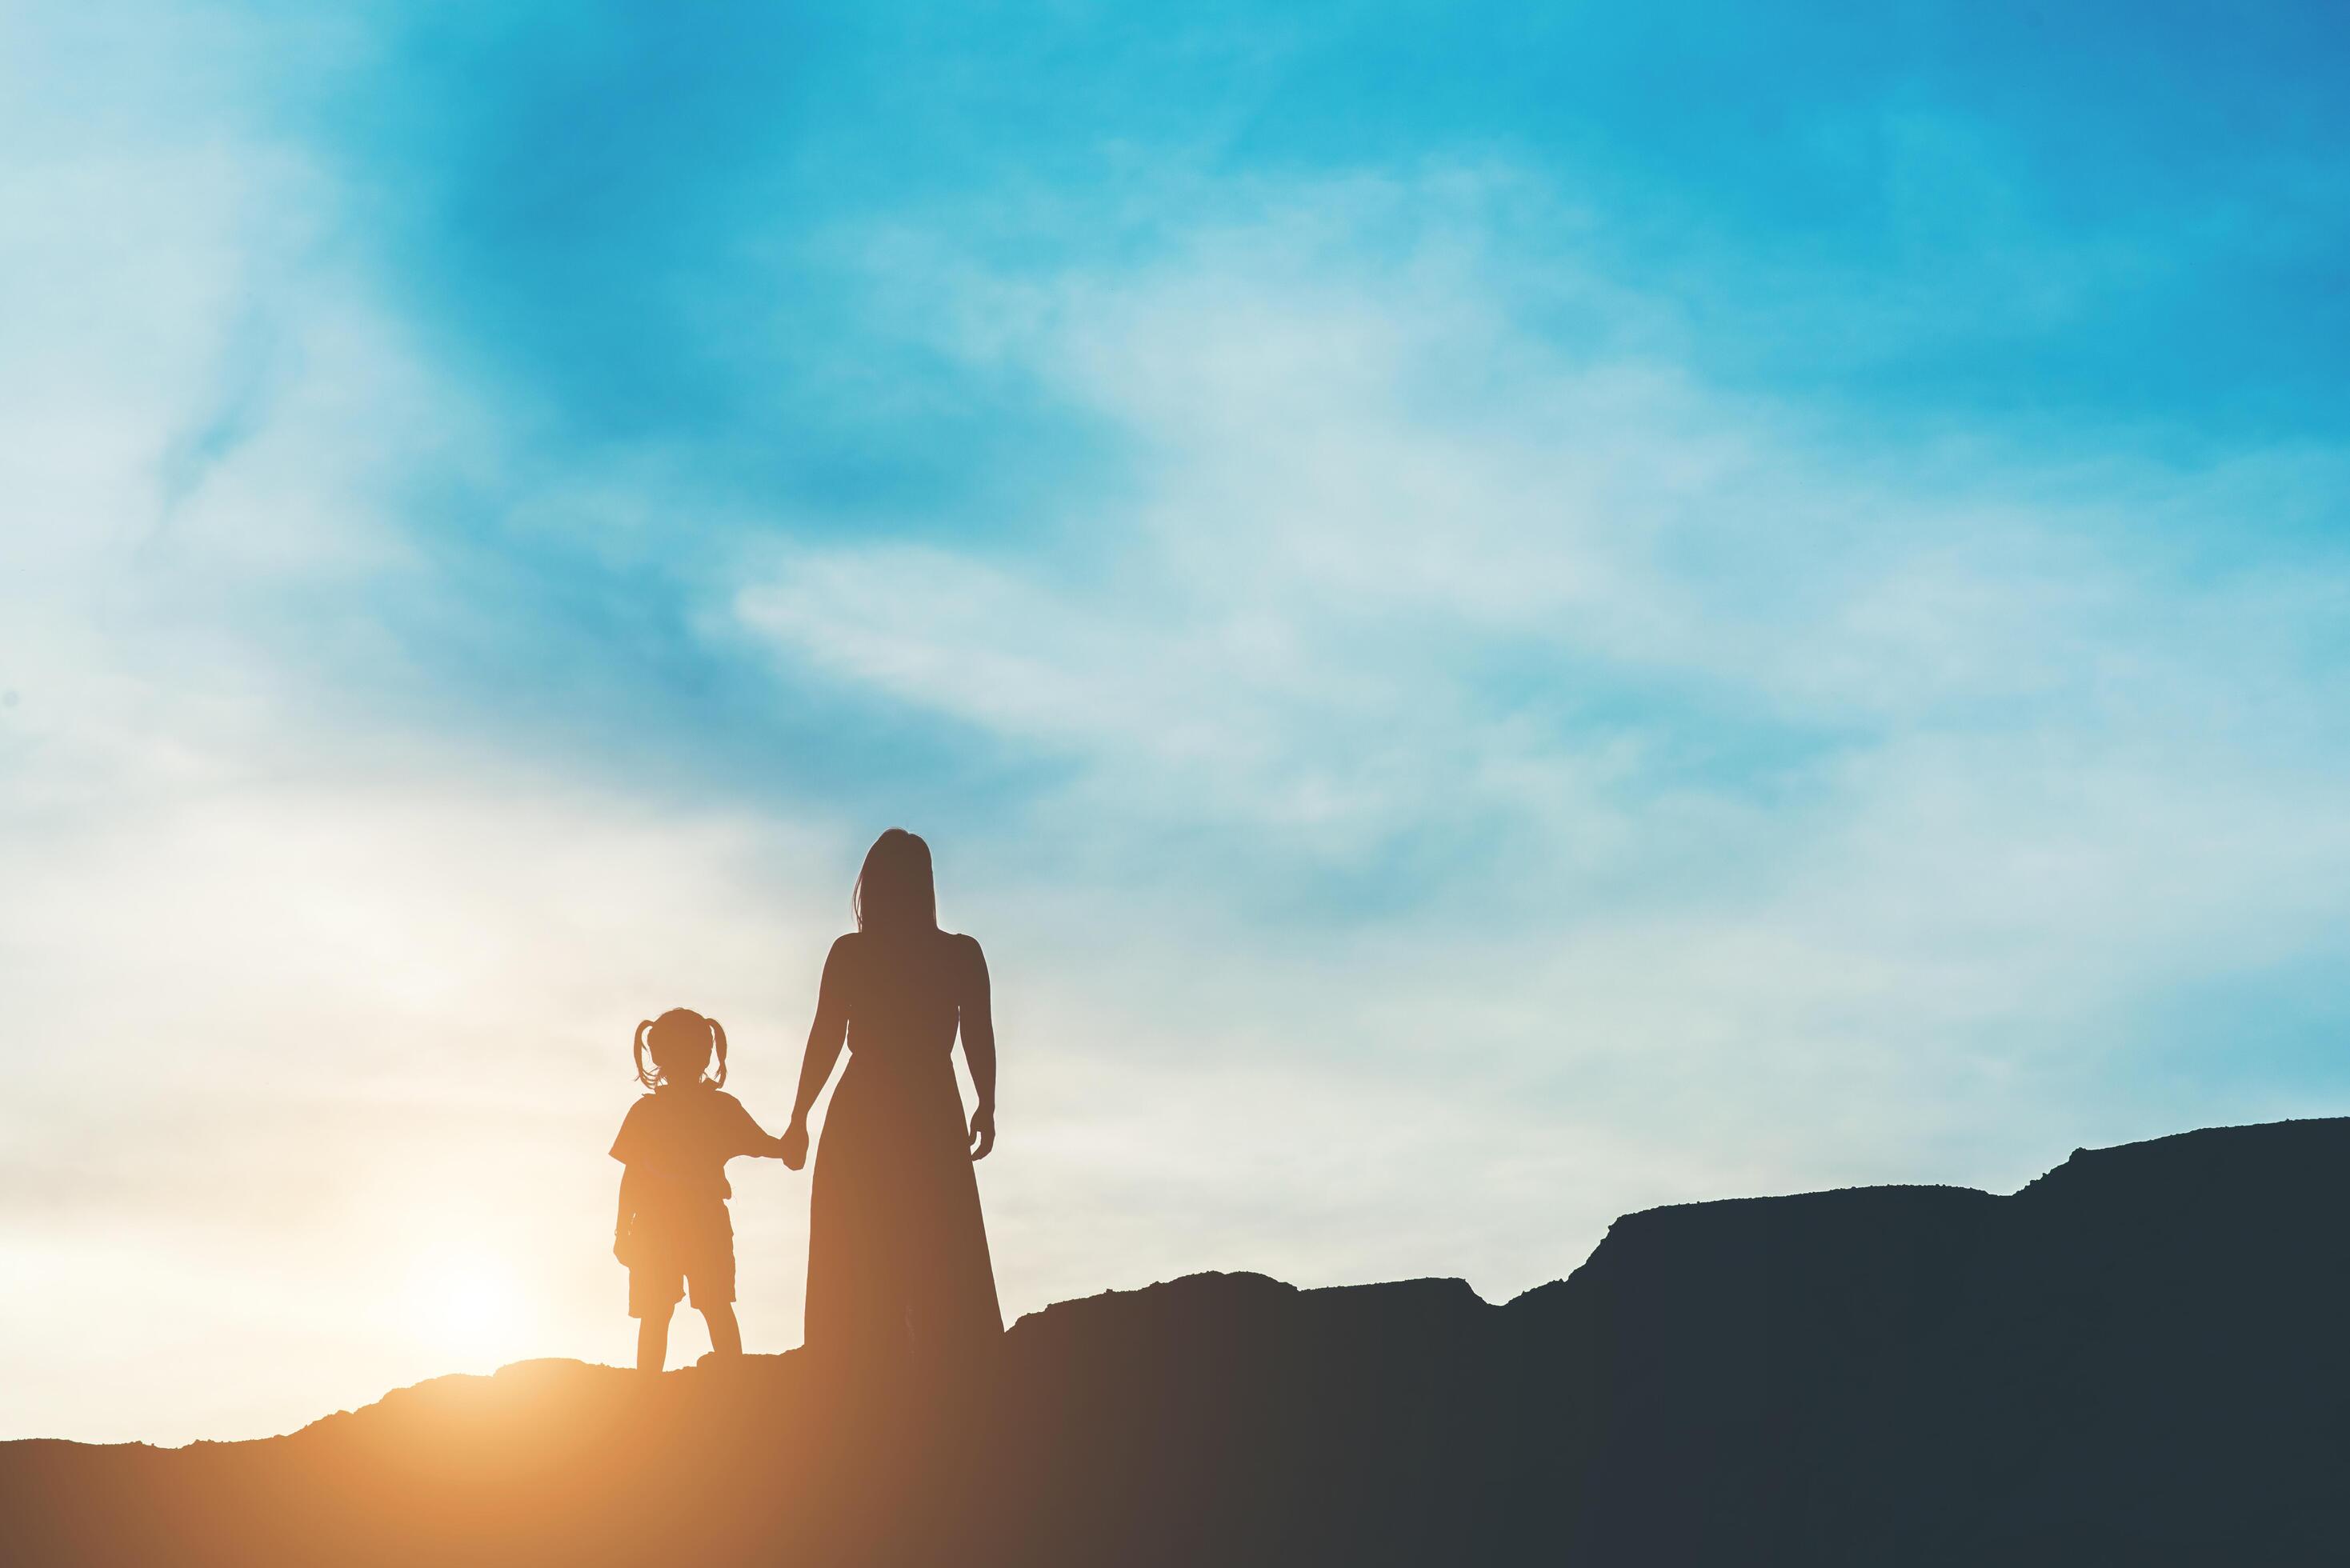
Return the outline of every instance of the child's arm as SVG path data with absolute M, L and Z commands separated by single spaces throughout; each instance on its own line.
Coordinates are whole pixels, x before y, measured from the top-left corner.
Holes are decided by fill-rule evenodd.
M 844 1044 L 847 1023 L 840 972 L 847 937 L 836 942 L 827 957 L 820 984 L 818 1003 L 806 1044 L 791 1123 L 779 1141 L 779 1155 L 792 1169 L 801 1168 L 806 1158 L 808 1137 L 806 1117 L 827 1082 Z
M 740 1108 L 739 1145 L 738 1153 L 756 1158 L 784 1158 L 785 1154 L 784 1138 L 768 1135 L 745 1108 Z
M 630 1220 L 639 1209 L 638 1185 L 639 1178 L 636 1168 L 625 1166 L 619 1187 L 614 1245 L 615 1255 L 624 1263 L 629 1261 L 624 1252 L 624 1241 Z

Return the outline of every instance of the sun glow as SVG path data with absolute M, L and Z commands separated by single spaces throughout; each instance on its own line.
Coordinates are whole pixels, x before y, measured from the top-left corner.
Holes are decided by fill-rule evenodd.
M 510 1271 L 495 1260 L 477 1256 L 450 1254 L 421 1260 L 412 1272 L 407 1293 L 410 1318 L 417 1336 L 449 1355 L 472 1359 L 515 1354 L 522 1322 L 521 1303 Z

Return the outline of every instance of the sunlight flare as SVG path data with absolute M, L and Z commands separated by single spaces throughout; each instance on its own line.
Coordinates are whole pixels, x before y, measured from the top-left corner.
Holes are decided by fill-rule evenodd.
M 494 1259 L 471 1253 L 444 1253 L 421 1258 L 411 1271 L 407 1295 L 410 1320 L 417 1336 L 445 1354 L 473 1362 L 511 1355 L 520 1340 L 523 1314 L 519 1293 L 510 1270 Z

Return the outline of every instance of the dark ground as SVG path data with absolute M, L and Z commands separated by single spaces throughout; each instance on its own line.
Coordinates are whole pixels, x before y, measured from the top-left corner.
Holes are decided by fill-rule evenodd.
M 1875 1189 L 1669 1208 L 1625 1218 L 1575 1275 L 1496 1307 L 1451 1280 L 1302 1292 L 1256 1275 L 1210 1275 L 1053 1306 L 1014 1328 L 994 1367 L 958 1386 L 858 1384 L 788 1355 L 639 1379 L 630 1372 L 553 1361 L 431 1382 L 276 1439 L 166 1450 L 41 1442 L 0 1443 L 0 1559 L 9 1563 L 919 1563 L 1044 1565 L 1553 1562 L 1592 1564 L 2276 1564 L 2350 1563 L 2350 1260 L 2336 1211 L 2350 1185 L 2350 1120 L 2211 1130 L 2074 1157 L 2012 1198 L 1953 1189 Z

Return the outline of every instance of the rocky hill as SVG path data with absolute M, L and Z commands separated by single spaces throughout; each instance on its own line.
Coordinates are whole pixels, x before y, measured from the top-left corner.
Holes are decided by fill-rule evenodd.
M 2075 1156 L 2013 1197 L 1918 1187 L 1670 1207 L 1625 1218 L 1574 1276 L 1495 1306 L 1452 1280 L 1303 1292 L 1260 1276 L 1209 1274 L 1057 1305 L 1019 1322 L 983 1376 L 858 1384 L 790 1355 L 643 1378 L 615 1369 L 547 1361 L 425 1384 L 277 1439 L 167 1450 L 33 1441 L 0 1445 L 0 1558 L 36 1563 L 914 1563 L 1066 1564 L 1560 1562 L 1592 1564 L 2340 1563 L 2350 1560 L 2350 1262 L 2336 1204 L 2350 1189 L 2350 1120 L 2212 1130 Z

